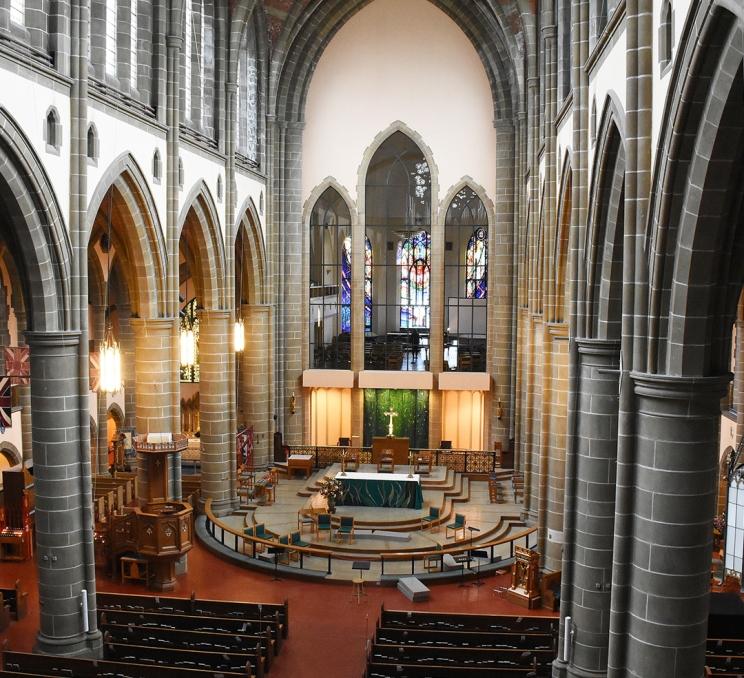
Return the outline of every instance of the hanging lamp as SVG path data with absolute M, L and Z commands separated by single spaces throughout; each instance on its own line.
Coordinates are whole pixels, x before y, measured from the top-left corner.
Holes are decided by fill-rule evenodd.
M 180 362 L 182 367 L 193 367 L 196 361 L 196 339 L 192 321 L 188 314 L 187 308 L 189 303 L 188 301 L 184 310 L 185 314 L 185 322 L 182 322 L 180 333 Z M 186 280 L 186 297 L 188 300 L 188 277 Z
M 111 270 L 110 261 L 112 213 L 113 186 L 109 192 L 109 203 L 107 233 L 107 272 L 105 298 L 106 327 L 104 337 L 99 349 L 99 391 L 109 394 L 118 393 L 122 388 L 122 376 L 121 353 L 119 345 L 115 339 L 109 313 L 109 293 Z
M 241 233 L 241 252 L 239 266 L 239 272 L 240 274 L 238 290 L 238 301 L 237 318 L 234 324 L 233 334 L 234 350 L 237 354 L 243 352 L 245 345 L 245 334 L 244 323 L 242 317 L 242 285 L 243 281 L 242 268 L 245 236 Z

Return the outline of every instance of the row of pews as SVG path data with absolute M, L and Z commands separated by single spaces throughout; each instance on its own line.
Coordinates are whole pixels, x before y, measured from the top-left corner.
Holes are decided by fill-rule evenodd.
M 14 587 L 10 588 L 0 587 L 0 632 L 4 631 L 12 621 L 16 621 L 21 619 L 26 616 L 28 608 L 28 592 L 23 591 L 21 585 L 20 580 L 16 580 Z
M 710 603 L 710 611 L 708 623 L 708 636 L 706 644 L 706 675 L 715 676 L 721 678 L 744 678 L 744 603 L 739 595 L 735 593 L 712 593 Z
M 288 604 L 241 603 L 198 599 L 193 595 L 189 598 L 103 593 L 97 593 L 99 628 L 103 635 L 103 659 L 99 660 L 48 656 L 5 651 L 0 676 L 69 676 L 78 678 L 167 678 L 178 676 L 186 678 L 262 678 L 270 669 L 288 634 Z
M 383 609 L 368 652 L 366 678 L 462 678 L 482 676 L 550 676 L 552 662 L 555 657 L 559 620 L 555 617 L 526 617 L 402 611 L 387 610 Z
M 94 518 L 97 523 L 106 522 L 108 516 L 115 512 L 120 512 L 134 501 L 136 494 L 136 474 L 117 472 L 113 477 L 109 476 L 97 475 L 93 477 L 94 499 Z

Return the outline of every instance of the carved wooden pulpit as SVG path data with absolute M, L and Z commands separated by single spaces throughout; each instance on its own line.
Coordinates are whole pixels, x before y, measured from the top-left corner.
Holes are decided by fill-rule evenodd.
M 531 609 L 539 606 L 541 598 L 538 585 L 539 571 L 539 553 L 526 547 L 515 546 L 515 561 L 512 573 L 512 585 L 507 591 L 507 599 L 525 608 Z

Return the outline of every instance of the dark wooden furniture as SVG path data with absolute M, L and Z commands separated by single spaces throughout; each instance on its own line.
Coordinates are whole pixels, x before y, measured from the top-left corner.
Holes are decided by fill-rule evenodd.
M 3 500 L 4 505 L 0 510 L 0 560 L 13 560 L 22 561 L 33 558 L 32 504 L 33 495 L 27 488 L 27 478 L 31 477 L 25 469 L 3 471 Z
M 557 572 L 545 573 L 544 572 L 540 580 L 540 592 L 542 600 L 542 608 L 558 612 L 560 604 L 561 571 L 555 571 Z
M 395 465 L 403 465 L 408 463 L 409 459 L 409 439 L 397 437 L 374 437 L 372 445 L 372 463 L 378 463 L 379 459 L 383 453 L 388 452 L 392 454 Z
M 539 554 L 535 551 L 519 546 L 515 546 L 515 561 L 512 573 L 512 583 L 507 592 L 507 599 L 523 607 L 530 609 L 540 606 L 541 597 L 538 582 Z

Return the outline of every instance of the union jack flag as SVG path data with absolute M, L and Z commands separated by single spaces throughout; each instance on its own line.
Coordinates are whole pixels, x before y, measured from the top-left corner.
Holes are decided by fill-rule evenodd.
M 29 384 L 30 372 L 29 347 L 24 347 L 5 347 L 3 350 L 5 369 L 5 376 L 12 378 L 14 384 Z

